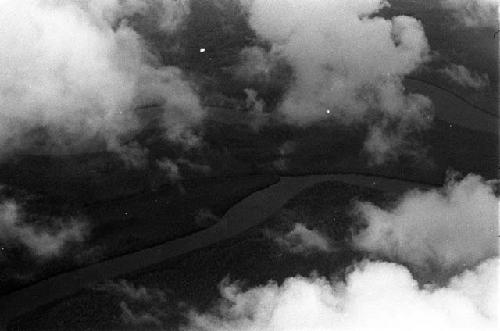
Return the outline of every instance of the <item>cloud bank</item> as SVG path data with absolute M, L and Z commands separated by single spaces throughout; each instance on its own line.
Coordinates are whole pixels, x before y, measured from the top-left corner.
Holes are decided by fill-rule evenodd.
M 204 114 L 195 91 L 180 69 L 161 65 L 148 50 L 139 34 L 128 24 L 127 17 L 136 14 L 147 13 L 155 8 L 164 8 L 167 13 L 172 14 L 171 6 L 186 5 L 186 1 L 162 1 L 74 0 L 68 1 L 0 0 L 0 46 L 3 50 L 0 55 L 0 101 L 0 149 L 3 155 L 34 145 L 49 152 L 65 152 L 75 150 L 96 141 L 104 141 L 108 149 L 124 153 L 138 151 L 132 146 L 123 146 L 125 140 L 142 128 L 141 119 L 151 115 L 145 109 L 136 110 L 143 105 L 153 103 L 162 104 L 162 112 L 158 121 L 164 130 L 166 138 L 191 146 L 198 141 L 191 129 L 201 122 Z M 159 12 L 161 16 L 158 20 L 159 28 L 168 30 L 179 24 Z
M 430 260 L 445 269 L 457 263 L 466 267 L 439 284 L 429 283 L 424 285 L 407 267 L 393 262 L 374 261 L 366 259 L 356 264 L 347 271 L 344 279 L 335 278 L 329 279 L 313 275 L 309 277 L 289 277 L 281 284 L 271 281 L 258 287 L 243 289 L 238 284 L 224 281 L 220 284 L 221 299 L 207 312 L 191 311 L 188 315 L 189 322 L 181 329 L 201 331 L 298 330 L 304 331 L 333 330 L 494 330 L 498 328 L 499 265 L 497 236 L 498 232 L 498 200 L 495 196 L 490 185 L 477 176 L 469 175 L 461 181 L 451 179 L 442 190 L 411 191 L 402 196 L 393 209 L 383 210 L 369 203 L 358 203 L 358 212 L 368 220 L 368 227 L 354 241 L 363 250 L 377 253 L 379 258 L 387 258 L 425 268 Z
M 25 222 L 26 216 L 20 206 L 14 201 L 4 201 L 0 203 L 0 243 L 5 243 L 10 242 L 19 243 L 28 248 L 35 256 L 47 258 L 56 256 L 62 253 L 64 246 L 70 242 L 78 242 L 83 241 L 87 233 L 87 227 L 85 222 L 72 218 L 68 220 L 52 220 L 56 226 L 51 228 L 37 226 L 34 224 Z
M 461 65 L 452 64 L 445 68 L 440 70 L 441 73 L 445 75 L 457 84 L 461 85 L 461 86 L 478 90 L 485 88 L 489 86 L 489 79 L 487 74 L 480 74 L 476 72 L 472 72 L 468 70 L 465 66 Z
M 93 290 L 109 292 L 117 296 L 121 299 L 119 305 L 121 312 L 121 319 L 123 323 L 129 326 L 136 327 L 141 329 L 160 328 L 163 323 L 163 319 L 169 315 L 166 312 L 167 296 L 165 292 L 155 288 L 149 288 L 142 286 L 137 286 L 125 280 L 117 282 L 107 282 L 94 288 Z
M 338 282 L 316 277 L 290 277 L 281 285 L 271 282 L 263 286 L 244 291 L 234 284 L 221 283 L 221 300 L 212 313 L 200 314 L 192 311 L 190 315 L 191 324 L 182 330 L 238 331 L 249 330 L 271 331 L 368 330 L 496 330 L 497 325 L 498 293 L 498 258 L 486 261 L 477 268 L 452 279 L 446 288 L 421 288 L 408 270 L 400 265 L 382 262 L 365 262 L 357 266 L 347 277 L 346 282 Z
M 498 29 L 499 5 L 498 0 L 441 0 L 443 7 L 452 10 L 455 16 L 459 21 L 461 23 L 468 27 L 489 27 Z
M 477 175 L 469 175 L 460 181 L 451 179 L 444 188 L 425 191 L 416 190 L 405 193 L 393 208 L 386 210 L 367 202 L 359 202 L 356 207 L 358 215 L 366 222 L 367 227 L 354 238 L 354 244 L 360 249 L 391 260 L 410 264 L 417 267 L 426 269 L 437 268 L 444 271 L 471 267 L 488 258 L 498 255 L 499 200 L 495 197 L 492 187 Z
M 412 132 L 429 126 L 431 101 L 423 95 L 405 93 L 401 80 L 429 59 L 429 46 L 421 23 L 412 17 L 400 16 L 387 20 L 375 15 L 389 3 L 380 0 L 330 1 L 254 0 L 244 2 L 248 9 L 250 25 L 261 39 L 271 43 L 270 55 L 264 55 L 262 49 L 254 48 L 244 50 L 243 57 L 247 62 L 242 71 L 256 70 L 258 75 L 265 77 L 274 58 L 278 57 L 286 60 L 294 70 L 294 82 L 287 92 L 279 107 L 279 112 L 285 121 L 299 125 L 305 125 L 325 119 L 325 110 L 329 109 L 332 117 L 345 124 L 369 123 L 372 131 L 364 148 L 375 156 L 374 161 L 379 163 L 396 156 L 406 148 L 406 137 Z

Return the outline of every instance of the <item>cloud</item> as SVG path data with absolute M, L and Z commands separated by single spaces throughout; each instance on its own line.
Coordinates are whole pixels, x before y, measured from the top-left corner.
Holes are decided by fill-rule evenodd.
M 356 212 L 366 223 L 367 227 L 354 237 L 354 245 L 360 249 L 379 256 L 425 269 L 436 269 L 446 271 L 471 267 L 488 258 L 498 255 L 498 234 L 499 218 L 498 214 L 499 200 L 495 197 L 492 187 L 477 175 L 468 175 L 462 181 L 450 179 L 443 189 L 415 190 L 405 193 L 392 208 L 384 209 L 367 202 L 357 202 Z
M 318 231 L 313 229 L 309 229 L 301 223 L 295 223 L 293 230 L 286 234 L 285 235 L 276 237 L 275 240 L 279 245 L 289 252 L 297 254 L 307 254 L 315 251 L 324 252 L 331 252 L 332 248 L 329 239 Z
M 121 298 L 119 305 L 121 312 L 121 319 L 123 323 L 133 326 L 144 328 L 150 326 L 159 327 L 163 325 L 163 319 L 168 316 L 169 308 L 164 306 L 167 305 L 167 294 L 162 290 L 154 288 L 149 288 L 142 286 L 137 286 L 125 280 L 121 280 L 118 282 L 109 281 L 95 287 L 93 290 L 109 292 Z
M 163 159 L 157 161 L 157 165 L 163 172 L 171 182 L 176 182 L 182 179 L 182 177 L 180 173 L 178 165 L 173 161 L 169 159 Z
M 96 141 L 104 141 L 108 149 L 124 154 L 138 151 L 124 146 L 124 142 L 141 129 L 150 112 L 139 107 L 151 103 L 161 104 L 163 108 L 157 122 L 164 130 L 166 138 L 192 147 L 198 140 L 192 129 L 201 122 L 204 115 L 195 90 L 185 78 L 181 70 L 175 67 L 162 66 L 148 50 L 140 35 L 128 24 L 127 17 L 155 5 L 164 6 L 171 1 L 72 0 L 68 1 L 0 0 L 0 46 L 3 50 L 0 55 L 0 96 L 3 104 L 0 110 L 0 148 L 4 156 L 10 152 L 36 145 L 39 150 L 40 145 L 51 153 L 77 150 Z
M 185 158 L 178 158 L 176 162 L 181 165 L 185 166 L 189 169 L 196 172 L 201 173 L 206 175 L 210 173 L 212 169 L 209 165 L 197 163 Z
M 179 26 L 185 19 L 190 13 L 190 0 L 160 0 L 161 5 L 160 18 L 160 28 L 165 31 L 172 31 L 176 30 Z
M 438 70 L 443 74 L 447 76 L 454 82 L 464 87 L 466 87 L 479 90 L 485 88 L 490 85 L 489 84 L 488 74 L 477 74 L 479 73 L 469 71 L 465 66 L 461 65 L 452 64 L 444 69 Z
M 498 29 L 498 19 L 499 15 L 498 0 L 440 0 L 443 7 L 454 11 L 455 17 L 463 24 L 468 27 L 490 27 Z
M 498 245 L 498 200 L 493 193 L 491 185 L 475 175 L 469 175 L 462 180 L 450 179 L 443 188 L 424 191 L 413 190 L 403 195 L 392 209 L 384 210 L 369 203 L 358 203 L 358 212 L 366 218 L 368 227 L 354 240 L 358 246 L 370 252 L 377 252 L 379 257 L 420 266 L 432 260 L 445 268 L 457 263 L 466 267 L 434 283 L 411 274 L 413 269 L 394 262 L 387 262 L 364 259 L 347 269 L 344 276 L 336 276 L 330 279 L 313 274 L 308 277 L 297 276 L 286 278 L 281 285 L 273 281 L 248 289 L 243 289 L 238 282 L 231 283 L 226 279 L 220 283 L 220 299 L 206 312 L 191 310 L 188 314 L 188 321 L 181 330 L 211 331 L 278 330 L 302 330 L 306 331 L 329 330 L 496 330 L 498 326 L 498 299 L 500 292 Z
M 273 165 L 277 170 L 281 171 L 285 171 L 288 169 L 289 165 L 289 160 L 288 158 L 294 153 L 295 153 L 296 148 L 296 144 L 294 141 L 288 140 L 283 143 L 278 149 L 277 154 L 278 154 L 278 158 L 274 161 L 273 160 Z
M 221 299 L 212 312 L 206 313 L 191 312 L 189 316 L 190 323 L 182 330 L 213 331 L 273 330 L 301 330 L 308 331 L 331 330 L 491 330 L 497 329 L 498 289 L 498 259 L 492 259 L 484 262 L 477 268 L 453 278 L 446 287 L 420 287 L 407 268 L 396 264 L 383 262 L 364 262 L 358 265 L 347 276 L 345 282 L 329 280 L 317 277 L 293 277 L 286 279 L 281 286 L 273 282 L 244 291 L 235 284 L 221 283 Z
M 87 233 L 87 228 L 86 223 L 74 218 L 66 220 L 59 219 L 51 220 L 54 225 L 50 228 L 46 225 L 42 227 L 35 224 L 25 222 L 26 216 L 21 207 L 14 200 L 8 200 L 0 202 L 0 242 L 6 242 L 11 241 L 20 243 L 29 249 L 34 255 L 45 258 L 57 256 L 61 253 L 66 243 L 73 242 L 79 242 L 83 240 Z
M 490 232 L 492 226 L 498 232 L 498 200 L 493 193 L 492 182 L 486 182 L 476 175 L 470 175 L 461 180 L 451 179 L 443 188 L 424 191 L 413 190 L 403 195 L 393 208 L 387 211 L 376 207 L 385 216 L 370 221 L 393 223 L 394 217 L 404 221 L 406 237 L 402 238 L 389 232 L 387 236 L 369 238 L 379 240 L 381 247 L 386 240 L 388 247 L 397 238 L 407 240 L 398 249 L 401 257 L 411 257 L 402 261 L 418 264 L 421 256 L 426 256 L 431 250 L 433 259 L 446 256 L 441 262 L 445 266 L 458 261 L 465 262 L 466 269 L 448 275 L 447 279 L 434 283 L 420 279 L 412 273 L 413 269 L 394 262 L 364 259 L 347 268 L 342 275 L 329 278 L 319 276 L 314 272 L 308 277 L 299 276 L 289 277 L 279 284 L 271 280 L 261 285 L 244 289 L 241 282 L 230 282 L 227 277 L 219 284 L 220 298 L 207 310 L 186 309 L 185 305 L 167 307 L 159 305 L 151 289 L 135 286 L 123 281 L 113 286 L 126 298 L 120 303 L 123 321 L 139 328 L 148 326 L 165 327 L 169 326 L 168 314 L 174 311 L 184 315 L 186 320 L 179 329 L 185 331 L 264 331 L 377 330 L 432 330 L 441 331 L 468 330 L 496 330 L 498 326 L 498 300 L 500 293 L 499 265 L 498 250 L 490 251 L 497 242 L 497 232 Z M 316 232 L 296 223 L 290 235 L 299 238 L 297 247 L 311 243 L 310 247 L 326 247 Z M 366 212 L 365 208 L 375 208 L 369 203 L 358 203 L 359 212 Z M 148 304 L 132 310 L 131 305 L 138 302 Z M 393 258 L 382 253 L 379 258 Z M 376 223 L 369 223 L 366 232 Z M 395 234 L 401 231 L 393 226 Z M 459 238 L 463 247 L 458 246 Z
M 249 125 L 253 130 L 257 131 L 267 123 L 270 119 L 269 114 L 265 113 L 264 110 L 266 106 L 264 101 L 258 97 L 258 93 L 253 89 L 247 87 L 244 91 L 246 95 L 245 105 L 248 112 L 249 118 Z
M 268 55 L 264 55 L 262 48 L 244 49 L 243 56 L 247 61 L 243 68 L 247 71 L 255 70 L 256 74 L 265 77 L 275 57 L 285 59 L 294 70 L 294 81 L 286 93 L 279 107 L 279 112 L 285 121 L 298 125 L 306 125 L 325 119 L 325 110 L 330 109 L 331 115 L 344 124 L 363 123 L 375 124 L 379 133 L 392 142 L 380 144 L 381 138 L 367 143 L 367 151 L 377 156 L 377 160 L 386 160 L 405 150 L 404 142 L 409 133 L 426 128 L 430 122 L 429 114 L 431 103 L 425 96 L 406 93 L 401 80 L 429 59 L 429 46 L 421 23 L 412 17 L 400 16 L 387 20 L 377 16 L 378 11 L 389 4 L 384 1 L 375 0 L 337 1 L 302 1 L 280 0 L 274 1 L 256 0 L 245 1 L 249 14 L 249 22 L 259 37 L 272 44 Z M 377 135 L 371 134 L 368 139 Z
M 177 182 L 183 179 L 181 170 L 181 166 L 182 166 L 192 171 L 206 175 L 210 173 L 211 167 L 207 165 L 196 163 L 188 159 L 184 158 L 180 158 L 173 160 L 166 158 L 156 161 L 158 168 L 163 171 L 166 176 L 170 182 Z
M 123 279 L 117 282 L 109 281 L 99 285 L 95 287 L 96 290 L 101 291 L 108 291 L 121 296 L 128 300 L 134 301 L 138 301 L 146 303 L 153 302 L 153 301 L 164 302 L 166 301 L 166 293 L 158 289 L 147 288 L 143 286 L 137 286 Z
M 199 209 L 195 215 L 195 224 L 201 227 L 207 227 L 211 226 L 220 221 L 220 217 L 214 214 L 208 209 Z
M 122 312 L 121 318 L 124 323 L 142 327 L 147 326 L 153 325 L 157 327 L 161 327 L 163 323 L 162 323 L 161 319 L 150 312 L 144 311 L 137 312 L 131 309 L 126 302 L 122 301 L 119 305 Z
M 94 15 L 105 18 L 108 22 L 115 23 L 125 17 L 129 17 L 135 14 L 149 17 L 154 20 L 159 29 L 168 32 L 176 30 L 190 12 L 190 0 L 72 0 L 76 3 Z M 59 0 L 59 3 L 63 2 Z
M 251 46 L 249 47 L 245 47 L 240 53 L 241 63 L 235 68 L 235 75 L 237 78 L 249 81 L 255 81 L 261 83 L 265 83 L 270 82 L 273 71 L 279 63 L 279 56 L 270 52 L 259 46 Z

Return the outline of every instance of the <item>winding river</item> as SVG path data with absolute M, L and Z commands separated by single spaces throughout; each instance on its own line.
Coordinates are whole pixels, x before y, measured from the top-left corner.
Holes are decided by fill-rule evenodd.
M 217 224 L 192 235 L 153 247 L 98 263 L 76 270 L 55 276 L 0 298 L 0 329 L 4 328 L 9 321 L 42 306 L 71 295 L 85 287 L 157 264 L 163 261 L 235 236 L 264 221 L 278 211 L 290 199 L 306 188 L 321 182 L 333 180 L 364 187 L 369 187 L 385 191 L 402 192 L 415 187 L 424 187 L 413 182 L 360 175 L 334 174 L 332 175 L 316 175 L 296 177 L 281 177 L 279 182 L 250 195 L 232 207 Z M 429 96 L 437 106 L 437 118 L 471 129 L 492 134 L 498 134 L 498 117 L 478 110 L 451 93 L 417 80 L 408 80 L 409 89 Z
M 417 183 L 384 178 L 359 175 L 337 174 L 339 175 L 316 175 L 296 177 L 281 177 L 279 182 L 259 191 L 253 193 L 229 209 L 219 222 L 213 226 L 189 236 L 136 252 L 101 262 L 76 270 L 55 276 L 0 298 L 0 327 L 5 327 L 10 320 L 57 300 L 71 295 L 83 288 L 99 282 L 133 272 L 159 263 L 163 261 L 235 236 L 254 226 L 258 225 L 280 210 L 285 203 L 307 187 L 326 181 L 339 181 L 350 184 L 365 187 L 369 187 L 385 191 L 400 192 L 416 187 Z

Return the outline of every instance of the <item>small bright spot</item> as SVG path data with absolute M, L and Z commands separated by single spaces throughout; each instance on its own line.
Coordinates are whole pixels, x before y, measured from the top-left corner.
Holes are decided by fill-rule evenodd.
M 326 114 L 330 114 L 331 113 L 330 109 L 327 109 L 326 112 Z
M 206 52 L 206 49 L 204 48 L 200 48 L 200 53 L 202 53 Z

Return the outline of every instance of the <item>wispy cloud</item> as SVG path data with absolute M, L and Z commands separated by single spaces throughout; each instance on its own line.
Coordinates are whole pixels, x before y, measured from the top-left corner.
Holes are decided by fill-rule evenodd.
M 463 24 L 468 27 L 491 27 L 496 29 L 498 28 L 499 4 L 498 0 L 441 0 L 442 6 L 451 10 L 455 13 L 454 14 L 461 24 Z
M 164 325 L 164 318 L 169 315 L 169 310 L 166 293 L 160 289 L 137 286 L 132 283 L 125 280 L 121 280 L 116 282 L 110 281 L 96 286 L 93 290 L 110 292 L 120 298 L 119 306 L 121 311 L 120 317 L 123 323 L 129 327 L 140 328 L 141 330 L 148 329 L 152 327 L 159 328 Z
M 441 190 L 411 191 L 403 195 L 393 208 L 385 210 L 370 203 L 358 203 L 357 210 L 367 222 L 367 226 L 355 240 L 358 247 L 368 252 L 375 253 L 378 260 L 364 260 L 355 264 L 346 271 L 345 279 L 337 277 L 330 279 L 314 275 L 309 277 L 289 277 L 281 284 L 271 281 L 260 286 L 244 289 L 239 284 L 224 280 L 220 285 L 220 300 L 207 312 L 191 310 L 188 316 L 188 322 L 180 329 L 201 331 L 300 330 L 306 331 L 335 330 L 496 330 L 498 326 L 499 267 L 498 250 L 498 200 L 493 193 L 492 187 L 478 176 L 470 175 L 462 180 L 450 180 Z M 447 268 L 459 263 L 463 267 L 437 282 L 427 283 L 407 267 L 397 263 L 379 261 L 383 258 L 425 268 L 428 261 L 434 261 L 440 268 Z
M 46 258 L 56 256 L 62 253 L 65 244 L 72 242 L 78 242 L 83 241 L 89 231 L 86 223 L 79 219 L 74 218 L 64 219 L 51 219 L 49 224 L 34 224 L 26 222 L 27 215 L 19 205 L 13 200 L 7 200 L 0 203 L 0 242 L 13 242 L 21 244 L 28 248 L 35 256 Z M 31 217 L 38 217 L 35 214 Z
M 475 89 L 477 90 L 485 88 L 489 86 L 489 79 L 487 74 L 480 74 L 476 72 L 472 72 L 463 65 L 452 64 L 447 67 L 438 71 L 445 75 L 454 82 L 464 87 Z
M 121 295 L 126 299 L 134 301 L 138 301 L 147 303 L 152 301 L 165 302 L 166 300 L 166 295 L 164 291 L 158 289 L 148 288 L 141 285 L 137 286 L 129 281 L 123 279 L 118 281 L 109 281 L 99 285 L 95 287 L 95 290 L 112 292 L 114 294 Z
M 272 282 L 262 286 L 243 291 L 237 284 L 221 283 L 221 300 L 212 313 L 199 313 L 192 311 L 189 316 L 190 323 L 181 330 L 240 331 L 260 330 L 265 331 L 289 330 L 306 331 L 333 330 L 450 330 L 497 330 L 497 287 L 498 258 L 486 261 L 477 268 L 453 278 L 447 286 L 420 288 L 417 282 L 406 268 L 396 264 L 381 262 L 364 262 L 356 266 L 344 282 L 315 277 L 294 277 L 286 279 L 282 286 Z
M 295 223 L 294 228 L 289 232 L 284 235 L 276 236 L 274 239 L 282 248 L 292 253 L 299 254 L 307 254 L 313 252 L 330 252 L 333 250 L 329 238 L 328 238 L 317 230 L 313 229 L 309 229 L 303 224 L 299 223 Z

